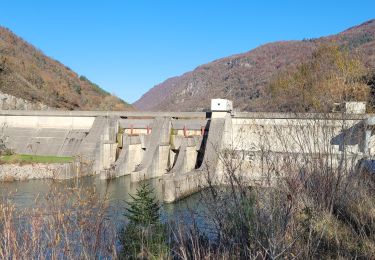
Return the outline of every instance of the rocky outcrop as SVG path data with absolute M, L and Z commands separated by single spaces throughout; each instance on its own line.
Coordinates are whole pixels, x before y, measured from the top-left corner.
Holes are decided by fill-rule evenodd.
M 3 110 L 50 110 L 51 108 L 46 105 L 39 102 L 34 103 L 21 98 L 19 98 L 0 92 L 0 109 Z

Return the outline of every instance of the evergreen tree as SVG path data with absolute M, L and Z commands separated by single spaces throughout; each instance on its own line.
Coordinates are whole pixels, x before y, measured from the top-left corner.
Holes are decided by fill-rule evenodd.
M 150 225 L 158 223 L 160 215 L 159 214 L 160 206 L 158 202 L 153 195 L 153 190 L 146 184 L 141 184 L 137 191 L 136 196 L 130 195 L 133 201 L 129 203 L 130 207 L 127 210 L 128 214 L 125 214 L 129 221 L 136 225 L 139 225 L 144 227 Z
M 131 196 L 132 200 L 129 204 L 129 206 L 125 215 L 128 218 L 129 222 L 120 234 L 120 240 L 123 246 L 120 258 L 127 259 L 152 259 L 167 258 L 169 250 L 166 240 L 166 225 L 160 222 L 160 205 L 153 195 L 153 191 L 148 184 L 141 184 L 138 188 L 135 196 Z

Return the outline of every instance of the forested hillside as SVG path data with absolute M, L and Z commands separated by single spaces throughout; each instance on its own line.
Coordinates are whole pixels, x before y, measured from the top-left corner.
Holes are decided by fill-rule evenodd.
M 92 82 L 84 76 L 80 76 L 69 68 L 57 61 L 48 57 L 30 44 L 20 38 L 4 27 L 0 27 L 0 92 L 25 100 L 32 103 L 40 103 L 44 105 L 40 107 L 48 107 L 60 109 L 79 110 L 133 110 L 132 106 L 107 92 Z M 19 107 L 9 107 L 14 109 Z
M 220 59 L 198 67 L 193 71 L 177 77 L 171 78 L 156 86 L 146 93 L 134 104 L 136 108 L 143 110 L 157 110 L 166 111 L 170 110 L 193 111 L 208 109 L 211 98 L 227 98 L 234 101 L 234 105 L 238 110 L 255 111 L 275 111 L 279 110 L 279 104 L 270 102 L 271 94 L 271 86 L 282 73 L 296 73 L 300 68 L 314 62 L 314 56 L 328 46 L 334 47 L 338 46 L 343 55 L 350 59 L 358 60 L 362 63 L 357 67 L 363 73 L 359 76 L 366 78 L 368 84 L 371 84 L 375 68 L 375 20 L 371 20 L 358 26 L 353 27 L 335 35 L 313 39 L 306 39 L 299 41 L 283 41 L 266 44 L 248 52 Z M 296 102 L 291 95 L 289 98 L 292 102 Z

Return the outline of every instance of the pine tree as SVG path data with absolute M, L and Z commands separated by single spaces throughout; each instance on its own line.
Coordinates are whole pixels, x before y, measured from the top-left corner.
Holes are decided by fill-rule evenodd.
M 148 184 L 141 184 L 137 191 L 136 196 L 130 195 L 133 201 L 128 204 L 131 206 L 127 208 L 127 212 L 126 216 L 132 224 L 143 226 L 146 226 L 158 223 L 159 222 L 160 214 L 159 215 L 160 206 L 158 202 L 153 195 L 153 191 Z
M 129 204 L 129 206 L 125 215 L 128 218 L 129 222 L 120 234 L 120 240 L 123 246 L 120 258 L 129 259 L 137 259 L 168 258 L 169 250 L 166 240 L 166 225 L 160 222 L 160 205 L 153 195 L 153 191 L 148 184 L 141 184 L 138 189 L 135 196 L 131 196 L 132 200 Z

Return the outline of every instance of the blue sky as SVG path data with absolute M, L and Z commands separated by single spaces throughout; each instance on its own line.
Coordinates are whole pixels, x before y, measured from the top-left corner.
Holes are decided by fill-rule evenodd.
M 7 27 L 51 57 L 60 61 L 81 75 L 84 75 L 104 88 L 129 102 L 134 102 L 150 88 L 170 77 L 179 75 L 193 69 L 197 66 L 228 55 L 244 52 L 271 41 L 312 38 L 336 33 L 375 17 L 375 1 L 318 1 L 288 1 L 214 0 L 104 0 L 100 1 L 70 0 L 59 1 L 37 0 L 0 0 L 0 25 Z

